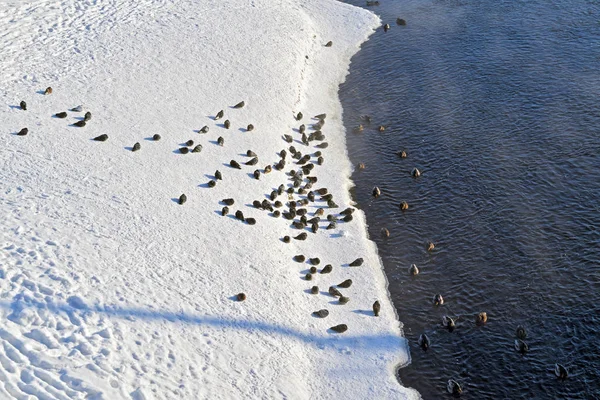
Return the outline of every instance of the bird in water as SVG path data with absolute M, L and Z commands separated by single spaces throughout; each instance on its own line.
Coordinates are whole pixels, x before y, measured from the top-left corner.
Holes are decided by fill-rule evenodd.
M 434 296 L 433 303 L 433 304 L 437 306 L 438 305 L 442 305 L 444 304 L 444 300 L 441 294 L 437 294 Z
M 374 187 L 372 193 L 374 197 L 379 197 L 381 195 L 381 191 L 378 187 Z
M 416 264 L 412 264 L 409 268 L 409 273 L 414 276 L 415 275 L 419 274 L 419 270 Z
M 520 325 L 519 325 L 516 330 L 516 337 L 522 340 L 526 338 L 527 337 L 527 333 L 524 327 Z
M 424 350 L 427 350 L 430 346 L 430 341 L 427 335 L 423 333 L 423 334 L 420 335 L 418 341 L 419 346 Z
M 487 321 L 487 313 L 485 312 L 480 312 L 476 317 L 476 324 L 478 325 L 482 325 L 486 323 Z
M 565 379 L 568 377 L 568 372 L 566 368 L 562 365 L 558 363 L 556 363 L 554 372 L 557 377 L 564 380 Z
M 529 350 L 528 346 L 524 341 L 520 339 L 516 339 L 514 343 L 515 350 L 523 354 L 524 354 Z
M 453 331 L 455 328 L 456 327 L 455 322 L 451 317 L 445 315 L 442 319 L 442 326 L 448 329 L 449 331 L 450 332 L 454 332 Z
M 449 393 L 455 396 L 460 396 L 462 393 L 462 388 L 459 383 L 454 380 L 450 379 L 449 381 L 448 379 L 447 389 Z

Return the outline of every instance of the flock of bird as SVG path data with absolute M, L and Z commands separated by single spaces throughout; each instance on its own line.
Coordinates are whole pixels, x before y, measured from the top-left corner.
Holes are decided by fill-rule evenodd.
M 267 198 L 253 201 L 252 207 L 267 212 L 274 218 L 281 218 L 289 221 L 290 230 L 302 231 L 281 237 L 282 243 L 289 243 L 293 240 L 303 241 L 308 239 L 309 234 L 315 234 L 322 229 L 329 230 L 337 228 L 339 224 L 348 223 L 353 220 L 354 208 L 348 207 L 339 212 L 335 211 L 340 208 L 327 188 L 312 188 L 318 181 L 315 168 L 324 164 L 323 151 L 329 147 L 322 129 L 325 124 L 327 115 L 323 114 L 316 115 L 308 123 L 301 123 L 304 118 L 302 111 L 294 114 L 294 119 L 300 124 L 292 133 L 296 133 L 296 138 L 290 134 L 284 134 L 281 138 L 288 146 L 280 150 L 276 161 L 254 170 L 259 162 L 259 156 L 252 150 L 246 150 L 247 161 L 229 160 L 229 166 L 233 169 L 253 168 L 252 178 L 258 180 L 264 175 L 276 171 L 282 174 L 282 183 L 269 193 L 259 193 Z M 308 282 L 314 282 L 317 278 L 330 281 L 329 289 L 323 295 L 336 298 L 341 305 L 346 304 L 351 300 L 339 290 L 350 288 L 353 284 L 352 279 L 346 279 L 337 284 L 331 284 L 331 278 L 325 278 L 330 274 L 337 276 L 344 270 L 335 271 L 331 263 L 318 270 L 321 261 L 318 257 L 308 258 L 300 254 L 293 257 L 294 262 L 310 265 L 309 271 L 301 278 Z M 235 211 L 231 209 L 237 202 L 232 198 L 223 198 L 220 215 L 225 216 L 232 214 L 236 219 L 249 225 L 257 224 L 256 218 L 246 217 L 241 209 Z M 189 139 L 178 151 L 182 154 L 201 152 L 203 147 Z M 218 128 L 230 129 L 231 123 L 222 109 L 214 116 L 213 121 L 225 120 Z M 72 126 L 84 128 L 92 118 L 91 112 L 87 111 L 83 117 L 78 117 Z M 213 189 L 223 178 L 223 173 L 217 170 L 207 186 Z M 342 333 L 348 330 L 347 324 L 340 323 L 329 328 L 331 332 Z M 317 318 L 326 318 L 329 314 L 328 309 L 322 308 L 311 313 Z M 372 304 L 373 316 L 379 316 L 382 307 L 378 300 Z M 351 267 L 360 267 L 364 262 L 363 258 L 359 258 L 345 265 Z M 110 138 L 106 133 L 91 139 L 104 143 Z M 178 205 L 184 205 L 187 200 L 187 194 L 181 194 L 177 200 Z M 319 287 L 314 285 L 307 292 L 313 295 L 321 294 Z M 67 118 L 67 111 L 61 111 L 51 116 L 62 119 Z M 244 301 L 248 298 L 242 291 L 234 297 L 239 301 Z M 206 125 L 196 132 L 204 135 L 210 131 L 210 127 Z M 128 150 L 135 152 L 142 150 L 138 141 Z M 79 106 L 68 109 L 72 113 L 81 113 L 84 107 Z M 215 143 L 220 146 L 225 146 L 224 136 L 219 136 Z M 236 109 L 244 108 L 247 104 L 243 101 L 229 108 Z M 29 133 L 28 128 L 24 128 L 16 135 L 25 136 Z M 21 101 L 19 107 L 27 112 L 27 102 Z M 250 124 L 245 127 L 245 131 L 250 132 L 256 128 Z M 157 142 L 162 139 L 158 133 L 151 138 Z M 46 88 L 44 95 L 52 94 L 52 88 Z M 331 47 L 331 41 L 324 46 Z
M 527 333 L 524 327 L 518 326 L 516 330 L 516 338 L 514 341 L 514 349 L 523 355 L 530 349 L 525 341 L 527 337 Z M 447 391 L 454 396 L 460 396 L 463 391 L 462 387 L 455 379 L 449 379 L 447 385 Z M 446 315 L 442 317 L 441 325 L 451 333 L 456 329 L 456 318 Z M 568 371 L 566 367 L 556 362 L 554 370 L 555 375 L 562 380 L 568 378 Z M 353 128 L 354 133 L 359 133 L 363 132 L 365 128 L 363 124 L 370 124 L 372 120 L 371 116 L 363 115 L 361 118 L 361 123 Z M 423 332 L 418 339 L 418 345 L 424 350 L 428 350 L 431 345 L 431 339 Z M 475 324 L 481 326 L 486 324 L 488 317 L 486 312 L 480 312 L 475 317 Z M 432 302 L 434 306 L 440 306 L 444 304 L 444 300 L 442 294 L 434 294 Z M 415 264 L 411 264 L 407 272 L 413 276 L 419 274 L 419 269 Z M 376 198 L 381 196 L 383 191 L 377 186 L 372 189 L 372 195 Z M 422 172 L 417 168 L 413 168 L 410 175 L 414 178 L 419 178 Z M 399 203 L 400 211 L 405 211 L 409 209 L 409 205 L 405 200 Z M 426 246 L 428 252 L 434 251 L 435 247 L 434 242 L 428 242 Z M 407 152 L 403 150 L 395 153 L 401 158 L 407 158 Z M 384 237 L 389 237 L 391 232 L 386 228 L 382 228 L 382 233 Z M 406 21 L 400 18 L 396 19 L 397 25 L 406 26 Z M 367 1 L 367 6 L 378 6 L 380 1 Z M 387 126 L 383 125 L 379 125 L 376 129 L 380 132 L 384 132 Z M 365 168 L 365 164 L 361 162 L 356 166 L 360 170 Z M 390 25 L 386 23 L 383 27 L 384 32 L 388 32 Z

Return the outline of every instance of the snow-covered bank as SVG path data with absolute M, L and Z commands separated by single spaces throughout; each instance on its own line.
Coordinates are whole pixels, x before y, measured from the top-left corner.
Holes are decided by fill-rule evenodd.
M 99 398 L 390 398 L 416 398 L 393 378 L 394 365 L 408 361 L 407 349 L 385 289 L 385 279 L 373 243 L 367 240 L 363 214 L 355 211 L 354 220 L 327 231 L 326 214 L 337 214 L 349 205 L 350 166 L 346 153 L 337 88 L 346 73 L 350 58 L 379 21 L 370 13 L 332 0 L 276 1 L 104 1 L 49 1 L 10 2 L 0 7 L 1 127 L 0 211 L 4 219 L 0 240 L 0 294 L 0 397 L 81 398 L 90 394 Z M 307 206 L 309 220 L 318 208 L 326 209 L 317 233 L 287 244 L 280 238 L 301 234 L 287 220 L 251 206 L 254 200 L 262 201 L 280 185 L 291 186 L 289 171 L 300 169 L 289 153 L 290 144 L 306 155 L 323 152 L 324 162 L 309 174 L 319 179 L 313 188 L 328 188 L 339 208 L 331 209 L 320 199 Z M 305 147 L 294 127 L 318 122 L 309 117 L 321 113 L 328 113 L 323 130 L 328 148 Z M 298 254 L 320 258 L 319 270 L 330 263 L 334 271 L 305 280 L 310 265 L 292 260 Z M 351 300 L 344 306 L 326 292 L 328 287 L 352 278 L 353 286 L 339 290 Z M 82 129 L 70 125 L 84 114 L 67 110 L 79 104 L 93 116 Z M 264 166 L 277 164 L 282 148 L 288 152 L 285 170 L 264 174 Z M 203 146 L 200 153 L 181 154 L 179 150 L 189 139 Z M 251 226 L 232 217 L 236 209 L 257 220 Z M 236 199 L 229 216 L 220 216 L 224 198 Z M 247 149 L 258 154 L 258 165 L 245 166 Z M 213 189 L 207 186 L 218 169 L 224 177 Z M 382 304 L 381 316 L 374 317 L 370 307 L 376 299 Z M 327 328 L 346 323 L 349 331 L 339 334 Z M 329 309 L 328 318 L 314 318 L 312 311 Z M 359 256 L 365 259 L 361 268 L 347 265 Z M 241 171 L 228 166 L 232 158 L 242 164 Z M 110 136 L 106 143 L 90 140 L 102 134 Z M 247 294 L 246 302 L 233 300 L 239 291 Z M 223 108 L 225 117 L 217 122 L 212 118 Z M 291 144 L 281 140 L 284 133 L 295 137 Z M 188 201 L 180 206 L 176 200 L 184 192 Z M 51 117 L 61 111 L 69 112 L 66 119 Z M 27 136 L 14 135 L 23 127 L 30 129 Z M 320 294 L 309 294 L 312 285 L 319 285 Z M 52 85 L 52 95 L 36 93 Z M 298 123 L 293 116 L 300 111 L 306 116 Z M 27 112 L 18 108 L 21 99 L 27 102 Z M 148 140 L 156 133 L 163 137 L 159 142 Z M 136 141 L 142 146 L 136 153 L 130 150 Z M 257 167 L 262 173 L 258 181 L 252 175 Z M 244 99 L 245 108 L 230 107 Z M 223 126 L 224 119 L 232 121 L 230 130 Z M 287 193 L 276 199 L 288 203 Z M 209 133 L 197 133 L 206 124 Z

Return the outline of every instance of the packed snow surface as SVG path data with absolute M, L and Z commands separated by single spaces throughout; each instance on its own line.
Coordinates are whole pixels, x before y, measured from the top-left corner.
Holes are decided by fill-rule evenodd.
M 7 0 L 0 2 L 0 178 L 2 227 L 0 234 L 0 398 L 38 399 L 314 399 L 321 398 L 360 399 L 417 398 L 417 394 L 399 385 L 394 376 L 395 366 L 409 362 L 407 347 L 386 290 L 386 282 L 374 244 L 367 237 L 363 212 L 355 211 L 351 222 L 342 222 L 340 212 L 352 205 L 349 193 L 351 168 L 347 156 L 337 89 L 346 74 L 351 57 L 380 21 L 372 13 L 332 0 L 138 0 Z M 311 189 L 327 188 L 338 208 L 330 208 L 319 194 L 306 207 L 308 220 L 321 208 L 325 209 L 317 232 L 292 227 L 292 221 L 253 206 L 255 199 L 261 202 L 280 186 L 293 187 L 290 170 L 302 171 L 288 147 L 310 155 L 314 169 L 302 175 L 300 188 L 308 184 L 307 175 L 318 178 Z M 319 113 L 327 113 L 321 139 L 303 145 L 298 128 L 304 123 L 310 135 Z M 343 305 L 327 289 L 349 278 L 354 282 L 350 288 L 337 288 L 351 300 Z M 331 263 L 333 272 L 305 278 L 311 266 L 308 258 L 320 258 L 319 270 Z M 277 196 L 284 206 L 273 210 L 289 211 L 289 202 L 307 198 L 297 190 Z M 235 199 L 227 216 L 221 216 L 225 198 Z M 246 166 L 248 149 L 257 154 L 258 164 Z M 237 210 L 256 221 L 255 225 L 234 218 Z M 286 148 L 286 164 L 282 171 L 274 168 Z M 84 127 L 73 126 L 89 111 L 92 115 Z M 340 219 L 334 229 L 327 229 L 329 214 Z M 380 317 L 375 317 L 371 306 L 377 299 L 381 305 Z M 323 308 L 330 312 L 325 319 L 311 313 Z M 199 146 L 201 151 L 182 154 L 180 149 Z M 348 325 L 343 334 L 329 328 L 340 324 Z M 358 257 L 365 260 L 359 268 L 348 265 Z M 300 264 L 292 259 L 301 253 L 308 259 Z M 323 165 L 318 165 L 315 151 L 322 151 Z M 237 160 L 242 169 L 231 168 L 229 160 Z M 309 293 L 313 285 L 319 285 L 319 294 Z M 243 292 L 247 299 L 238 302 L 236 295 Z M 106 133 L 107 141 L 91 140 Z M 304 231 L 307 240 L 293 239 Z M 214 120 L 221 109 L 224 118 Z M 243 100 L 244 108 L 232 107 Z M 223 180 L 214 179 L 218 169 Z M 179 205 L 182 193 L 188 200 Z M 16 134 L 27 127 L 27 135 Z

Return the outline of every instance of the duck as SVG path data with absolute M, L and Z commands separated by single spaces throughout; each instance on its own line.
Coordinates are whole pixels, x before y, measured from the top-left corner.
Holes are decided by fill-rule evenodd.
M 486 323 L 487 321 L 487 313 L 485 312 L 480 312 L 476 317 L 476 324 L 478 325 L 482 325 Z
M 428 337 L 425 333 L 424 333 L 420 335 L 418 341 L 419 346 L 424 350 L 427 350 L 430 346 L 430 341 Z
M 442 326 L 446 328 L 451 332 L 455 329 L 456 325 L 455 326 L 455 322 L 451 317 L 444 315 L 442 318 Z
M 556 363 L 554 372 L 557 377 L 564 380 L 565 379 L 568 377 L 568 372 L 566 368 L 562 365 L 558 363 Z
M 408 272 L 409 270 L 409 274 L 414 276 L 415 275 L 419 274 L 419 270 L 415 263 L 410 265 Z
M 436 294 L 433 299 L 433 304 L 437 306 L 438 305 L 442 305 L 444 304 L 444 300 L 441 294 Z
M 381 195 L 381 191 L 378 187 L 374 187 L 372 192 L 373 196 L 377 198 L 378 197 Z
M 520 325 L 519 325 L 516 330 L 516 337 L 522 340 L 526 338 L 527 337 L 527 333 L 524 327 Z
M 524 341 L 520 339 L 516 339 L 514 343 L 515 350 L 523 354 L 527 352 L 529 350 L 528 346 Z
M 459 383 L 454 380 L 450 379 L 449 381 L 448 379 L 447 389 L 449 393 L 455 396 L 459 396 L 462 392 L 462 388 Z
M 420 176 L 421 174 L 421 173 L 418 168 L 413 168 L 411 172 L 412 177 L 415 177 L 416 178 Z

